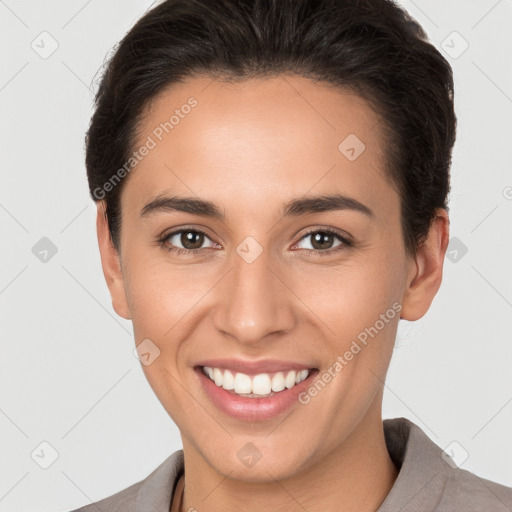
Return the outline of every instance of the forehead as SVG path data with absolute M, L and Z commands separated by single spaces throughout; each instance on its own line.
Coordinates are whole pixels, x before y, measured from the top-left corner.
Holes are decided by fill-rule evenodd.
M 139 127 L 136 149 L 144 145 L 152 146 L 130 174 L 128 193 L 141 207 L 144 200 L 169 191 L 228 201 L 233 204 L 267 208 L 271 198 L 282 199 L 313 193 L 329 193 L 336 190 L 370 202 L 385 199 L 394 200 L 394 192 L 384 171 L 383 126 L 378 117 L 361 97 L 334 87 L 292 75 L 230 83 L 203 77 L 190 78 L 161 92 L 149 103 Z

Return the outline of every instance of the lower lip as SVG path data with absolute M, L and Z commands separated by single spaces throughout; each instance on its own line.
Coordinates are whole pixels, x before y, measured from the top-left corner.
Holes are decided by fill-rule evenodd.
M 312 370 L 306 379 L 293 387 L 276 393 L 272 396 L 263 398 L 253 398 L 240 396 L 230 392 L 218 386 L 208 377 L 203 372 L 202 368 L 196 368 L 195 370 L 199 377 L 202 386 L 208 396 L 211 400 L 221 411 L 230 416 L 239 420 L 252 421 L 267 420 L 277 416 L 288 410 L 295 404 L 299 405 L 298 395 L 310 386 L 312 379 L 318 372 L 317 370 Z

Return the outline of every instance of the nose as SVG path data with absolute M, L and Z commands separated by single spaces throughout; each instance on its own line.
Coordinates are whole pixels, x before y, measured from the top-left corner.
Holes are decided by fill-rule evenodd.
M 268 252 L 264 250 L 254 261 L 248 262 L 237 254 L 233 254 L 233 268 L 229 273 L 217 301 L 213 318 L 214 326 L 220 331 L 234 338 L 241 344 L 250 345 L 260 344 L 266 338 L 272 335 L 284 334 L 292 330 L 296 322 L 293 310 L 293 293 L 286 285 L 286 281 L 270 260 Z

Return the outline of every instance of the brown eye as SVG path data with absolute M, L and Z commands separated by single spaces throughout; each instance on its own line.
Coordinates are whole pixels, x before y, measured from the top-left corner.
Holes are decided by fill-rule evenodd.
M 189 250 L 201 248 L 204 241 L 205 236 L 201 233 L 193 231 L 182 231 L 180 238 L 180 242 L 185 249 L 191 249 Z
M 330 233 L 322 232 L 318 232 L 311 235 L 310 234 L 312 242 L 311 244 L 314 249 L 319 250 L 327 249 L 331 248 L 334 241 L 334 236 Z
M 171 252 L 174 251 L 178 253 L 197 252 L 210 248 L 215 248 L 217 244 L 211 240 L 206 234 L 200 231 L 191 229 L 184 229 L 175 231 L 163 237 L 159 242 L 168 249 L 167 250 Z M 206 241 L 210 242 L 210 246 L 203 247 Z
M 301 241 L 298 242 L 297 247 L 301 249 L 306 249 L 313 253 L 319 254 L 324 253 L 329 254 L 339 250 L 343 249 L 352 245 L 348 239 L 333 231 L 324 229 L 325 230 L 319 230 L 311 231 L 302 237 Z M 300 245 L 309 240 L 310 242 L 305 244 L 307 245 L 301 247 Z

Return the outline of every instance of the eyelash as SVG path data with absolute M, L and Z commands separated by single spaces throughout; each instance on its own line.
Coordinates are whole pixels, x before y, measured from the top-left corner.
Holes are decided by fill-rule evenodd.
M 330 255 L 341 250 L 345 250 L 353 246 L 353 243 L 347 238 L 341 235 L 337 232 L 327 228 L 322 229 L 313 229 L 302 235 L 299 242 L 304 239 L 313 234 L 320 233 L 332 235 L 342 243 L 334 248 L 325 250 L 303 249 L 315 256 L 313 257 L 320 256 Z M 172 252 L 178 255 L 190 255 L 193 253 L 199 254 L 210 248 L 194 249 L 185 249 L 177 247 L 171 247 L 168 242 L 169 239 L 178 234 L 186 232 L 191 233 L 201 234 L 208 238 L 210 238 L 204 231 L 194 228 L 183 228 L 165 235 L 158 240 L 159 245 L 166 249 L 168 252 Z

